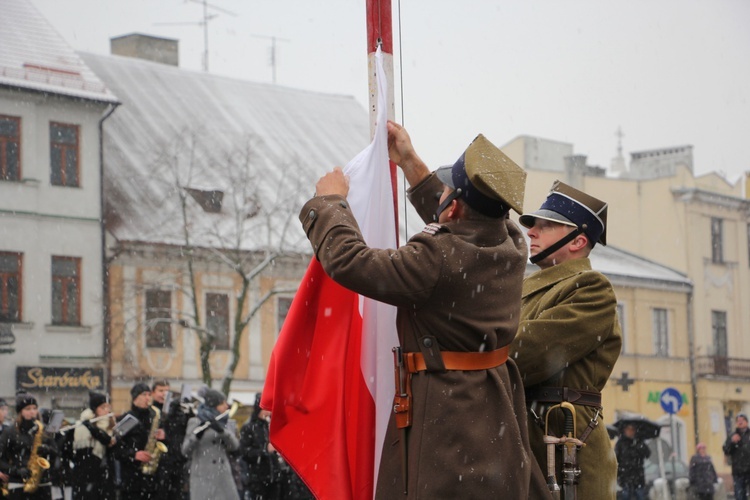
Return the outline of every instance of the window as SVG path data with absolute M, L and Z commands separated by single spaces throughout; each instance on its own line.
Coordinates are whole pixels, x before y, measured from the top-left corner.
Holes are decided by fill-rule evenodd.
M 0 180 L 18 181 L 21 177 L 20 166 L 20 118 L 10 116 L 0 115 Z
M 712 325 L 712 338 L 716 356 L 724 357 L 728 357 L 727 332 L 727 315 L 725 311 L 717 311 L 711 311 Z
M 79 144 L 79 127 L 76 125 L 68 125 L 57 123 L 50 123 L 50 146 L 51 180 L 51 185 L 75 187 L 79 186 L 78 152 Z
M 712 257 L 712 262 L 719 264 L 724 262 L 723 255 L 723 220 L 719 218 L 711 218 L 711 235 Z
M 146 291 L 146 347 L 151 348 L 172 348 L 172 343 L 171 291 L 154 289 Z
M 655 308 L 652 310 L 653 324 L 654 352 L 655 356 L 661 356 L 665 357 L 669 355 L 668 324 L 667 309 Z
M 229 349 L 229 296 L 225 294 L 206 293 L 206 329 L 214 333 L 214 347 L 217 349 Z
M 278 331 L 280 332 L 282 328 L 284 322 L 289 311 L 293 298 L 291 297 L 277 297 L 277 319 Z
M 52 256 L 52 323 L 58 325 L 80 325 L 80 265 L 81 259 L 73 257 L 64 257 Z
M 4 252 L 0 252 L 0 322 L 20 322 L 22 317 L 21 312 L 22 254 L 18 253 Z
M 627 353 L 627 344 L 626 340 L 627 338 L 625 326 L 625 305 L 622 303 L 617 303 L 617 315 L 620 326 L 621 327 L 622 341 L 621 353 Z

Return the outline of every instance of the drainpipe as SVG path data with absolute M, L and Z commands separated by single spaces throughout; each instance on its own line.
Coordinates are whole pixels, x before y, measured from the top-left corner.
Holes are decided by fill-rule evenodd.
M 688 301 L 687 306 L 688 312 L 687 319 L 689 358 L 690 379 L 693 405 L 693 419 L 695 444 L 697 445 L 700 441 L 698 422 L 698 405 L 697 382 L 697 376 L 695 368 L 695 337 L 693 311 L 693 293 L 691 288 L 688 294 Z
M 105 115 L 100 119 L 98 124 L 99 134 L 99 163 L 100 185 L 100 218 L 102 277 L 102 298 L 103 352 L 106 372 L 105 377 L 106 382 L 105 391 L 111 397 L 112 378 L 111 371 L 111 351 L 109 339 L 111 335 L 109 289 L 109 263 L 107 259 L 104 190 L 104 142 L 103 129 L 104 121 L 109 118 L 121 103 L 115 102 L 110 105 Z

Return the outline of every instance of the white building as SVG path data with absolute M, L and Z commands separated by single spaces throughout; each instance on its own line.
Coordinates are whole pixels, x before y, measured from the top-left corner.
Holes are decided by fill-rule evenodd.
M 4 352 L 0 356 L 0 395 L 11 399 L 17 389 L 26 389 L 36 395 L 42 407 L 77 408 L 88 396 L 86 389 L 104 389 L 104 320 L 102 314 L 102 255 L 100 141 L 100 124 L 118 103 L 116 98 L 83 62 L 27 0 L 0 0 L 0 171 L 0 325 Z

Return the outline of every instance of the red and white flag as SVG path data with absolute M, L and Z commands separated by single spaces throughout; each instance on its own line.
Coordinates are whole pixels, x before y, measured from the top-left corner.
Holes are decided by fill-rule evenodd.
M 262 407 L 272 412 L 270 433 L 272 444 L 299 475 L 318 499 L 371 499 L 373 495 L 384 435 L 392 405 L 394 389 L 392 348 L 398 344 L 395 308 L 363 297 L 339 285 L 327 276 L 317 259 L 313 258 L 295 296 L 272 354 L 261 402 Z M 343 169 L 350 179 L 348 201 L 368 246 L 375 248 L 397 248 L 394 195 L 389 168 L 386 123 L 387 89 L 381 51 L 379 47 L 375 57 L 378 92 L 378 109 L 376 129 L 372 143 Z

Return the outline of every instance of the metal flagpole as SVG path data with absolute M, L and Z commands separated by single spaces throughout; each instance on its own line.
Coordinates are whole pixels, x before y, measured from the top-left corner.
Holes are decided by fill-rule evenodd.
M 388 108 L 387 115 L 389 120 L 393 120 L 395 116 L 394 83 L 392 23 L 391 0 L 366 0 L 367 45 L 368 59 L 369 114 L 371 138 L 374 134 L 377 111 L 377 89 L 375 57 L 376 48 L 380 45 L 383 57 L 383 63 L 388 89 Z M 398 243 L 398 207 L 397 186 L 396 165 L 390 161 L 391 180 L 393 191 L 394 207 L 397 241 Z

